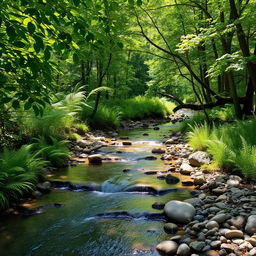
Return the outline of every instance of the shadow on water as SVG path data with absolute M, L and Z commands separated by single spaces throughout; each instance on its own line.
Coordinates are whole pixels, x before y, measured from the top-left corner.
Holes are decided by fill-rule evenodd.
M 76 192 L 68 190 L 55 189 L 50 193 L 45 195 L 33 205 L 36 206 L 58 203 L 65 205 L 61 207 L 45 207 L 42 214 L 28 217 L 16 216 L 3 217 L 0 221 L 1 226 L 0 237 L 0 256 L 7 256 L 53 256 L 92 255 L 99 256 L 158 255 L 154 248 L 158 242 L 170 238 L 164 233 L 162 221 L 149 217 L 145 218 L 145 214 L 156 216 L 162 212 L 151 207 L 156 201 L 164 203 L 173 199 L 183 200 L 191 197 L 189 190 L 181 189 L 181 184 L 173 185 L 167 185 L 164 180 L 155 178 L 169 167 L 157 155 L 157 161 L 144 160 L 138 161 L 137 159 L 152 155 L 151 150 L 155 147 L 160 147 L 164 136 L 170 134 L 171 124 L 160 126 L 159 132 L 152 129 L 140 129 L 123 132 L 119 136 L 129 136 L 129 140 L 133 142 L 133 146 L 123 146 L 119 143 L 102 149 L 101 153 L 105 155 L 118 155 L 122 161 L 110 162 L 104 162 L 103 165 L 95 166 L 81 164 L 75 167 L 59 170 L 50 179 L 60 181 L 68 181 L 74 184 L 78 183 L 93 184 L 96 190 L 88 192 Z M 160 194 L 127 191 L 134 187 L 143 186 L 153 187 L 157 192 L 167 189 L 173 189 L 170 193 Z M 155 175 L 145 175 L 146 171 L 157 171 Z M 143 137 L 142 133 L 148 133 L 148 136 Z M 127 172 L 123 172 L 124 169 L 131 169 Z M 112 213 L 118 213 L 114 217 Z

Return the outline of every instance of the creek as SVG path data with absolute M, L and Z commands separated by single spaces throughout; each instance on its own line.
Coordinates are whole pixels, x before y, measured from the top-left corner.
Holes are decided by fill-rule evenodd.
M 123 131 L 118 136 L 128 136 L 132 146 L 122 146 L 122 140 L 118 140 L 112 145 L 103 148 L 98 151 L 106 157 L 116 158 L 116 161 L 104 161 L 102 165 L 91 165 L 84 163 L 79 164 L 75 167 L 71 167 L 56 171 L 50 179 L 57 181 L 68 181 L 74 184 L 89 184 L 93 191 L 85 191 L 78 189 L 71 191 L 64 187 L 54 189 L 34 202 L 31 206 L 35 207 L 44 205 L 42 213 L 31 216 L 11 215 L 0 219 L 0 256 L 7 256 L 90 256 L 159 255 L 154 248 L 158 243 L 171 237 L 163 231 L 163 219 L 153 218 L 148 218 L 149 214 L 162 213 L 162 210 L 153 209 L 152 204 L 156 202 L 167 202 L 174 199 L 183 200 L 191 197 L 192 188 L 182 187 L 181 183 L 169 185 L 163 180 L 158 179 L 157 176 L 165 174 L 170 167 L 169 163 L 160 159 L 160 155 L 150 153 L 153 148 L 163 147 L 164 135 L 170 135 L 173 128 L 172 123 L 159 125 L 159 131 L 152 128 Z M 165 193 L 153 193 L 142 191 L 133 192 L 132 187 L 147 186 L 157 191 L 168 191 Z M 142 158 L 154 155 L 157 160 L 147 160 Z M 61 207 L 51 207 L 55 204 L 60 204 Z M 156 171 L 154 175 L 149 175 L 150 171 Z M 143 136 L 146 132 L 149 136 Z

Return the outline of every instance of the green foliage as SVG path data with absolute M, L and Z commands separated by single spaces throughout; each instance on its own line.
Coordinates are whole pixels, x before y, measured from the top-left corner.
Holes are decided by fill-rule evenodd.
M 242 137 L 242 147 L 239 152 L 239 155 L 236 156 L 236 158 L 234 158 L 234 163 L 236 167 L 240 170 L 242 170 L 242 173 L 247 177 L 251 178 L 255 178 L 256 176 L 256 147 L 254 144 L 253 146 L 249 145 Z
M 38 154 L 31 154 L 31 146 L 26 145 L 15 151 L 12 150 L 4 149 L 3 153 L 0 156 L 0 208 L 4 208 L 8 207 L 11 200 L 17 199 L 23 195 L 27 192 L 33 190 L 34 186 L 37 181 L 37 176 L 41 173 L 46 162 L 39 158 Z
M 49 105 L 45 108 L 43 116 L 35 116 L 32 111 L 28 114 L 24 113 L 21 117 L 21 124 L 22 122 L 21 128 L 23 133 L 32 135 L 36 137 L 41 136 L 47 137 L 48 136 L 58 137 L 61 138 L 65 136 L 67 130 L 69 130 L 73 125 L 76 119 L 76 115 L 81 108 L 83 104 L 84 96 L 82 92 L 76 93 L 71 93 L 67 95 L 60 94 L 56 95 L 56 102 L 51 105 Z
M 68 134 L 68 139 L 74 141 L 76 141 L 82 138 L 81 137 L 79 134 L 75 133 L 72 133 Z
M 209 126 L 205 123 L 203 125 L 199 125 L 197 124 L 193 126 L 190 127 L 191 131 L 187 133 L 188 142 L 193 149 L 196 150 L 205 150 L 207 147 L 207 142 L 210 138 L 211 134 L 211 130 Z
M 153 117 L 164 117 L 172 113 L 173 107 L 174 109 L 175 105 L 169 102 L 164 99 L 162 99 L 155 97 L 136 96 L 136 97 L 130 99 L 120 100 L 114 100 L 110 102 L 111 105 L 118 106 L 120 110 L 122 118 L 123 119 L 137 119 L 139 120 L 144 118 Z M 106 104 L 108 104 L 107 101 Z
M 230 121 L 235 119 L 235 114 L 233 106 L 225 106 L 227 107 L 218 108 L 214 108 L 210 111 L 209 112 L 209 116 L 213 119 L 217 118 L 223 121 Z
M 190 132 L 188 133 L 189 143 L 195 150 L 206 150 L 212 155 L 213 159 L 215 165 L 219 167 L 226 167 L 230 168 L 232 167 L 239 170 L 247 177 L 256 177 L 256 139 L 253 132 L 256 128 L 256 118 L 245 121 L 238 121 L 234 123 L 230 124 L 226 124 L 218 127 L 214 126 L 211 128 L 206 125 L 207 124 L 194 126 Z
M 206 122 L 206 118 L 204 114 L 202 113 L 198 113 L 196 114 L 192 117 L 188 119 L 183 121 L 181 124 L 179 129 L 182 131 L 190 131 L 194 128 L 193 127 L 202 125 Z
M 76 123 L 72 126 L 77 130 L 77 133 L 81 135 L 85 135 L 85 133 L 89 131 L 89 128 L 86 124 L 82 123 Z
M 36 142 L 32 144 L 32 150 L 38 154 L 41 158 L 49 162 L 52 166 L 59 167 L 63 166 L 68 159 L 69 157 L 69 151 L 67 147 L 67 141 L 63 140 L 58 140 L 52 137 L 50 137 L 46 138 L 42 136 L 37 139 L 35 139 Z
M 120 126 L 121 114 L 119 110 L 117 108 L 100 105 L 97 112 L 93 118 L 90 117 L 91 113 L 91 110 L 87 108 L 82 112 L 82 114 L 84 117 L 84 118 L 88 120 L 89 125 L 93 127 L 94 128 L 101 128 L 106 129 L 113 128 L 117 128 Z

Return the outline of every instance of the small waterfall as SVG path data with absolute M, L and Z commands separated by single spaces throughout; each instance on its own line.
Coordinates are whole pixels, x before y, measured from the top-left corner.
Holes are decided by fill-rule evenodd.
M 105 181 L 101 184 L 101 191 L 107 193 L 111 193 L 124 191 L 128 186 L 132 185 L 132 182 L 128 179 L 120 176 L 116 176 L 116 177 L 111 178 Z

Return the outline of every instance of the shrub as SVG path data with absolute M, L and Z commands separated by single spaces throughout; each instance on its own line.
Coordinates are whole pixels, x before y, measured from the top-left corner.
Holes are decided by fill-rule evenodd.
M 20 197 L 25 193 L 33 190 L 35 183 L 36 185 L 38 175 L 41 173 L 46 162 L 40 159 L 37 154 L 32 154 L 30 150 L 32 146 L 28 145 L 23 145 L 20 149 L 15 151 L 13 150 L 4 149 L 3 153 L 0 156 L 0 208 L 5 208 L 9 206 L 9 202 Z
M 57 167 L 61 167 L 65 163 L 69 156 L 69 151 L 67 147 L 67 141 L 63 140 L 58 140 L 52 137 L 48 137 L 46 138 L 41 136 L 37 139 L 35 139 L 36 142 L 32 144 L 32 150 L 37 153 L 40 157 L 47 161 L 53 166 Z
M 206 122 L 206 118 L 204 114 L 202 113 L 198 113 L 189 119 L 185 120 L 181 123 L 180 130 L 183 131 L 190 131 L 194 128 L 193 127 L 202 125 Z

